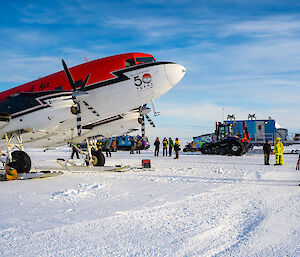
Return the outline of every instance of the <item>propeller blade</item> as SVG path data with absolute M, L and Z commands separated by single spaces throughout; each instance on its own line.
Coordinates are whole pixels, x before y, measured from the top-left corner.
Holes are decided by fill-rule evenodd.
M 153 121 L 152 121 L 148 115 L 144 115 L 146 116 L 146 118 L 152 127 L 155 127 L 155 125 Z
M 141 124 L 141 130 L 142 138 L 146 137 L 145 136 L 145 127 L 144 116 L 141 116 L 142 123 Z
M 89 73 L 83 83 L 80 89 L 82 91 L 84 91 L 86 85 L 88 81 L 91 74 Z
M 77 133 L 79 137 L 81 134 L 81 126 L 82 128 L 81 123 L 81 112 L 79 103 L 77 103 Z
M 64 69 L 65 73 L 69 82 L 69 83 L 71 86 L 74 92 L 75 90 L 76 92 L 76 88 L 74 80 L 70 72 L 70 71 L 67 66 L 64 60 L 62 58 L 62 62 Z

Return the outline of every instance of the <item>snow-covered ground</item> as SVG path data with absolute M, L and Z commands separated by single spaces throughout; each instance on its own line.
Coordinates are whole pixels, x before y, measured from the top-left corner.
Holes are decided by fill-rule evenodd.
M 0 183 L 1 206 L 0 217 L 0 256 L 7 256 L 300 256 L 299 192 L 300 172 L 295 170 L 298 155 L 284 155 L 284 166 L 263 166 L 263 155 L 259 154 L 246 155 L 241 157 L 193 155 L 181 155 L 179 161 L 169 157 L 154 157 L 150 150 L 139 155 L 131 155 L 127 152 L 113 153 L 113 157 L 107 160 L 107 165 L 120 164 L 124 165 L 141 166 L 141 159 L 151 159 L 153 170 L 148 171 L 106 172 L 65 173 L 59 177 L 45 179 L 5 182 Z M 43 153 L 36 149 L 29 152 L 36 167 L 42 164 L 55 165 L 49 158 L 66 157 L 70 155 L 69 149 L 60 149 Z M 271 164 L 275 163 L 273 155 Z

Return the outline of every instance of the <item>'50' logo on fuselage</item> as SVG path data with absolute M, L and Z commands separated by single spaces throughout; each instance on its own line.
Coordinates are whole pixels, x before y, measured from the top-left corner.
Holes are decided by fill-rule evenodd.
M 141 89 L 142 91 L 142 89 L 151 88 L 153 87 L 151 74 L 150 73 L 146 73 L 144 74 L 140 77 L 141 76 L 135 76 L 134 78 L 134 82 L 137 89 Z

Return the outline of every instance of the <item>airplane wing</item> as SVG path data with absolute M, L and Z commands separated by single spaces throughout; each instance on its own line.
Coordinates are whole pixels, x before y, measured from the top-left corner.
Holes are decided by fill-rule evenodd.
M 77 143 L 83 142 L 86 137 L 93 137 L 98 136 L 108 137 L 121 135 L 133 128 L 139 127 L 140 125 L 138 121 L 140 114 L 138 110 L 133 110 L 126 113 L 106 118 L 99 117 L 88 109 L 90 107 L 82 105 L 82 112 L 90 113 L 94 117 L 94 121 L 87 124 L 83 120 L 83 124 L 86 124 L 82 126 L 82 135 L 78 136 L 76 128 L 76 115 L 70 114 L 70 107 L 73 103 L 72 100 L 67 106 L 65 103 L 63 108 L 59 108 L 60 104 L 56 103 L 54 107 L 55 117 L 59 114 L 63 113 L 61 121 L 55 121 L 53 127 L 49 127 L 37 130 L 34 128 L 26 126 L 22 128 L 22 141 L 26 147 L 48 147 L 64 145 L 70 142 Z M 4 114 L 2 123 L 0 114 L 0 125 L 4 126 L 0 130 L 5 129 L 5 126 L 9 125 L 9 120 L 7 123 Z M 5 148 L 6 146 L 5 140 L 0 140 L 0 148 Z M 74 127 L 70 130 L 66 130 L 65 127 Z M 20 129 L 9 132 L 13 133 L 21 130 Z M 53 106 L 53 101 L 51 103 Z
M 72 92 L 68 91 L 45 91 L 41 92 L 22 92 L 10 96 L 4 101 L 0 103 L 0 108 L 3 112 L 0 112 L 0 137 L 2 138 L 5 134 L 9 135 L 21 132 L 29 138 L 29 140 L 33 140 L 51 133 L 62 123 L 68 120 L 77 119 L 70 113 L 70 108 L 74 103 L 72 99 Z M 35 121 L 34 123 L 38 125 L 36 128 L 31 121 Z M 26 116 L 26 119 L 22 118 Z

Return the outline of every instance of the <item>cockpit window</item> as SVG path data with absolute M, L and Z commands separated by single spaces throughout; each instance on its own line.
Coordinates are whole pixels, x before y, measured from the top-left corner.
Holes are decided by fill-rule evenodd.
M 136 65 L 134 58 L 129 59 L 125 60 L 125 67 L 128 67 Z
M 155 62 L 154 58 L 152 57 L 136 57 L 136 62 L 139 63 L 148 63 Z

